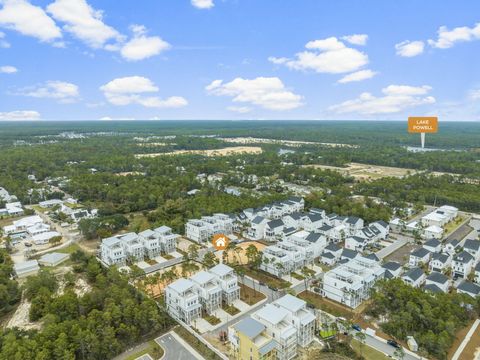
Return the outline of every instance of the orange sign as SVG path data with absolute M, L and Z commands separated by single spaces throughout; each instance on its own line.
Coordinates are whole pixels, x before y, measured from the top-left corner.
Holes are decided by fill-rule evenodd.
M 438 117 L 408 117 L 408 133 L 436 133 L 438 130 Z
M 215 249 L 218 250 L 225 250 L 228 245 L 229 241 L 228 237 L 226 235 L 222 234 L 217 234 L 213 236 L 212 243 Z

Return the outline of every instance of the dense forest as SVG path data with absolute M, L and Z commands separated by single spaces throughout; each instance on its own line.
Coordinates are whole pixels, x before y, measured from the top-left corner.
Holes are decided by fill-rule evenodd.
M 65 288 L 60 293 L 58 280 L 50 271 L 42 270 L 37 276 L 29 277 L 24 286 L 24 295 L 31 302 L 30 321 L 41 321 L 41 330 L 26 330 L 13 329 L 3 330 L 0 336 L 0 359 L 11 360 L 38 360 L 109 359 L 122 352 L 144 337 L 170 328 L 172 321 L 165 313 L 161 312 L 153 300 L 146 297 L 130 285 L 127 278 L 115 269 L 105 270 L 95 259 L 77 251 L 71 256 L 76 274 L 69 273 L 65 274 Z M 73 287 L 77 276 L 84 277 L 93 288 L 81 297 L 74 292 Z
M 17 282 L 11 279 L 13 272 L 13 263 L 10 257 L 5 249 L 0 249 L 0 316 L 5 314 L 12 310 L 13 307 L 20 299 L 21 294 Z
M 419 345 L 421 351 L 440 360 L 446 359 L 447 353 L 456 337 L 456 332 L 467 325 L 469 321 L 480 316 L 480 297 L 476 300 L 465 294 L 434 294 L 426 292 L 422 289 L 411 287 L 399 279 L 378 282 L 372 296 L 372 302 L 368 310 L 369 314 L 375 317 L 386 316 L 386 321 L 381 324 L 382 330 L 399 340 L 406 341 L 406 336 L 413 336 Z

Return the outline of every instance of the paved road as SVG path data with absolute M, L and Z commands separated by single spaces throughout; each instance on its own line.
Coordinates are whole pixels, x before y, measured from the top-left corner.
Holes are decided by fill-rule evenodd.
M 377 338 L 367 335 L 365 341 L 366 345 L 367 345 L 376 349 L 377 350 L 389 355 L 393 357 L 394 351 L 395 353 L 395 348 L 382 341 Z M 406 352 L 405 353 L 404 360 L 417 360 L 422 359 L 418 356 L 414 356 Z
M 182 344 L 181 344 L 170 332 L 154 340 L 163 348 L 165 352 L 164 356 L 161 360 L 197 360 L 198 358 L 192 354 L 193 353 Z

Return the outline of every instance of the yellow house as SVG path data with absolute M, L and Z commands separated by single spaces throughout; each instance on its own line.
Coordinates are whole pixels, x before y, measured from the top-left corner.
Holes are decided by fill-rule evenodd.
M 278 343 L 269 336 L 266 332 L 266 328 L 264 325 L 250 317 L 247 317 L 230 328 L 230 338 L 232 345 L 232 358 L 239 360 L 272 360 L 276 359 L 276 351 Z

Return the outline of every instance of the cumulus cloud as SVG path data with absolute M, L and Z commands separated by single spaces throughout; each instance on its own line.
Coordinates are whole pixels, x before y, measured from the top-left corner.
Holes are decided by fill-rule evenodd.
M 407 40 L 402 42 L 395 45 L 396 53 L 398 55 L 404 57 L 413 57 L 422 54 L 424 50 L 425 45 L 423 41 L 409 41 Z
M 18 111 L 4 112 L 0 112 L 0 120 L 3 121 L 12 121 L 33 120 L 39 120 L 41 117 L 39 112 L 31 110 L 16 110 Z
M 205 88 L 209 94 L 217 96 L 227 96 L 232 97 L 234 102 L 245 103 L 249 103 L 270 110 L 278 111 L 295 109 L 303 105 L 302 100 L 302 96 L 298 95 L 287 89 L 281 80 L 276 77 L 258 77 L 254 79 L 249 79 L 237 78 L 225 84 L 222 80 L 215 80 Z
M 363 93 L 356 99 L 346 101 L 336 105 L 329 107 L 329 110 L 337 113 L 355 113 L 368 115 L 396 113 L 409 108 L 421 105 L 435 103 L 435 98 L 427 95 L 430 91 L 431 87 L 426 85 L 417 87 L 405 85 L 391 85 L 382 89 L 383 96 L 377 97 L 367 92 Z
M 338 79 L 338 83 L 344 83 L 355 82 L 364 80 L 369 79 L 375 76 L 378 73 L 368 69 L 366 70 L 362 70 L 348 74 L 339 80 Z
M 157 36 L 146 36 L 146 27 L 139 25 L 133 25 L 131 28 L 134 34 L 133 38 L 124 45 L 123 46 L 120 51 L 123 58 L 130 61 L 136 61 L 151 57 L 157 55 L 171 47 L 170 44 L 163 40 Z
M 134 120 L 136 119 L 132 117 L 115 117 L 105 116 L 100 118 L 99 119 L 99 120 L 112 121 L 119 121 L 123 120 L 127 121 Z
M 26 87 L 17 91 L 14 95 L 19 95 L 37 98 L 47 98 L 54 99 L 62 103 L 69 103 L 74 102 L 78 100 L 79 94 L 79 89 L 77 85 L 71 83 L 60 81 L 48 81 L 42 84 L 35 86 Z
M 107 42 L 111 40 L 120 41 L 123 39 L 119 32 L 112 27 L 107 25 L 103 22 L 103 15 L 102 11 L 93 9 L 85 0 L 56 0 L 47 6 L 47 10 L 55 20 L 65 23 L 63 28 L 77 38 L 93 48 L 103 48 Z
M 213 0 L 191 0 L 191 4 L 195 7 L 199 9 L 209 9 L 215 6 Z
M 469 92 L 469 94 L 468 98 L 473 101 L 477 101 L 480 100 L 480 89 L 474 89 Z
M 341 41 L 334 37 L 324 39 L 311 41 L 305 45 L 307 50 L 296 54 L 295 58 L 277 57 L 270 57 L 268 60 L 277 65 L 284 65 L 291 69 L 300 70 L 312 70 L 319 73 L 328 73 L 335 74 L 352 72 L 358 70 L 369 62 L 368 57 L 366 54 L 356 49 L 348 47 Z
M 455 45 L 455 43 L 462 42 L 466 42 L 480 39 L 480 23 L 478 23 L 473 27 L 469 27 L 465 26 L 461 27 L 457 27 L 451 30 L 450 30 L 445 26 L 441 26 L 437 32 L 437 40 L 428 40 L 429 45 L 436 48 L 444 49 L 449 48 Z
M 24 35 L 34 37 L 44 42 L 52 42 L 62 37 L 61 30 L 49 16 L 45 12 L 41 7 L 35 6 L 25 0 L 2 0 L 3 7 L 0 11 L 0 26 L 8 29 L 16 31 Z
M 355 34 L 351 35 L 343 36 L 342 39 L 354 45 L 366 45 L 368 39 L 368 35 L 366 34 Z
M 185 106 L 189 103 L 185 98 L 178 96 L 173 96 L 166 99 L 163 99 L 156 95 L 160 89 L 149 79 L 141 76 L 132 76 L 130 77 L 117 78 L 100 87 L 106 98 L 111 104 L 119 106 L 134 104 L 138 104 L 145 107 L 160 108 L 177 108 Z M 151 96 L 147 94 L 153 94 Z
M 0 73 L 12 74 L 18 72 L 18 69 L 16 67 L 12 66 L 0 66 Z

